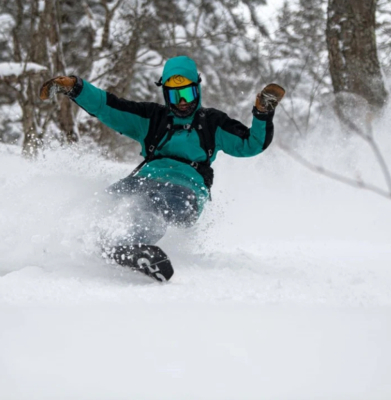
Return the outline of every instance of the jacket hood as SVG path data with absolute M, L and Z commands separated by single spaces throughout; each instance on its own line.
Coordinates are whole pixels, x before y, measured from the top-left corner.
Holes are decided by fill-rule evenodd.
M 201 86 L 199 82 L 199 75 L 196 64 L 194 60 L 186 56 L 179 56 L 167 60 L 163 70 L 162 78 L 162 82 L 163 86 L 171 76 L 176 75 L 181 75 L 185 77 L 198 85 L 199 97 L 199 101 L 196 110 L 198 110 L 201 106 L 201 102 L 202 98 L 201 93 Z M 195 114 L 193 112 L 192 116 L 188 116 L 191 117 Z
M 162 76 L 162 80 L 163 86 L 169 78 L 174 75 L 181 75 L 187 78 L 193 82 L 198 83 L 199 78 L 196 63 L 190 58 L 186 56 L 180 56 L 168 59 L 164 67 Z

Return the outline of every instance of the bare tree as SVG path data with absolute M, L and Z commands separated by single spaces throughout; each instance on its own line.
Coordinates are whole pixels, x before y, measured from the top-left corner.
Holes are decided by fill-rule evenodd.
M 37 95 L 43 80 L 49 77 L 65 73 L 65 61 L 61 44 L 61 16 L 58 0 L 47 0 L 43 2 L 32 0 L 25 2 L 18 0 L 14 3 L 4 6 L 14 20 L 14 25 L 12 31 L 12 41 L 8 46 L 8 58 L 11 62 L 20 64 L 23 68 L 18 75 L 3 81 L 14 94 L 20 106 L 22 113 L 22 121 L 24 137 L 23 142 L 23 154 L 34 157 L 43 142 L 45 131 L 50 121 L 56 121 L 64 135 L 59 137 L 60 141 L 70 143 L 77 141 L 78 137 L 70 104 L 67 99 L 60 99 L 51 105 L 45 105 L 40 102 Z M 39 73 L 31 73 L 31 64 L 45 67 Z

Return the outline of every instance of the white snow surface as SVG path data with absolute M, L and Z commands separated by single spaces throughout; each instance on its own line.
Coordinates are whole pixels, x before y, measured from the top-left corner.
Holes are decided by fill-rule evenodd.
M 99 231 L 106 224 L 115 224 L 108 211 L 113 209 L 102 194 L 105 187 L 128 174 L 133 166 L 106 161 L 98 156 L 78 150 L 51 150 L 35 163 L 21 158 L 14 147 L 0 146 L 0 398 L 8 400 L 64 399 L 288 399 L 391 399 L 391 201 L 372 193 L 348 187 L 303 169 L 274 146 L 258 157 L 238 160 L 221 154 L 215 163 L 216 179 L 213 196 L 197 226 L 188 230 L 171 229 L 160 245 L 171 257 L 176 272 L 169 284 L 159 284 L 121 267 L 105 263 L 96 244 Z M 363 178 L 384 185 L 376 163 L 362 143 L 353 138 L 342 146 L 338 136 L 329 132 L 327 138 L 309 140 L 299 150 L 344 173 L 361 174 Z M 391 152 L 388 134 L 391 124 L 387 118 L 377 127 L 377 137 L 387 155 Z

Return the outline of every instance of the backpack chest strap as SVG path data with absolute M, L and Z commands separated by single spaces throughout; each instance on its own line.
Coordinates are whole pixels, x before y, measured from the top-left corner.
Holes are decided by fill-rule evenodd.
M 203 178 L 206 187 L 209 191 L 213 183 L 214 176 L 214 172 L 210 165 L 209 161 L 199 162 L 191 161 L 180 157 L 172 156 L 164 156 L 158 155 L 153 157 L 148 161 L 152 161 L 162 159 L 171 159 L 188 165 L 194 168 Z

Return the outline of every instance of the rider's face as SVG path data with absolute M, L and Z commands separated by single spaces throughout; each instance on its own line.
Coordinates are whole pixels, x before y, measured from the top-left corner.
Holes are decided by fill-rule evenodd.
M 191 103 L 186 102 L 183 98 L 181 98 L 179 104 L 177 105 L 178 109 L 182 111 L 186 111 L 188 108 L 190 104 Z

